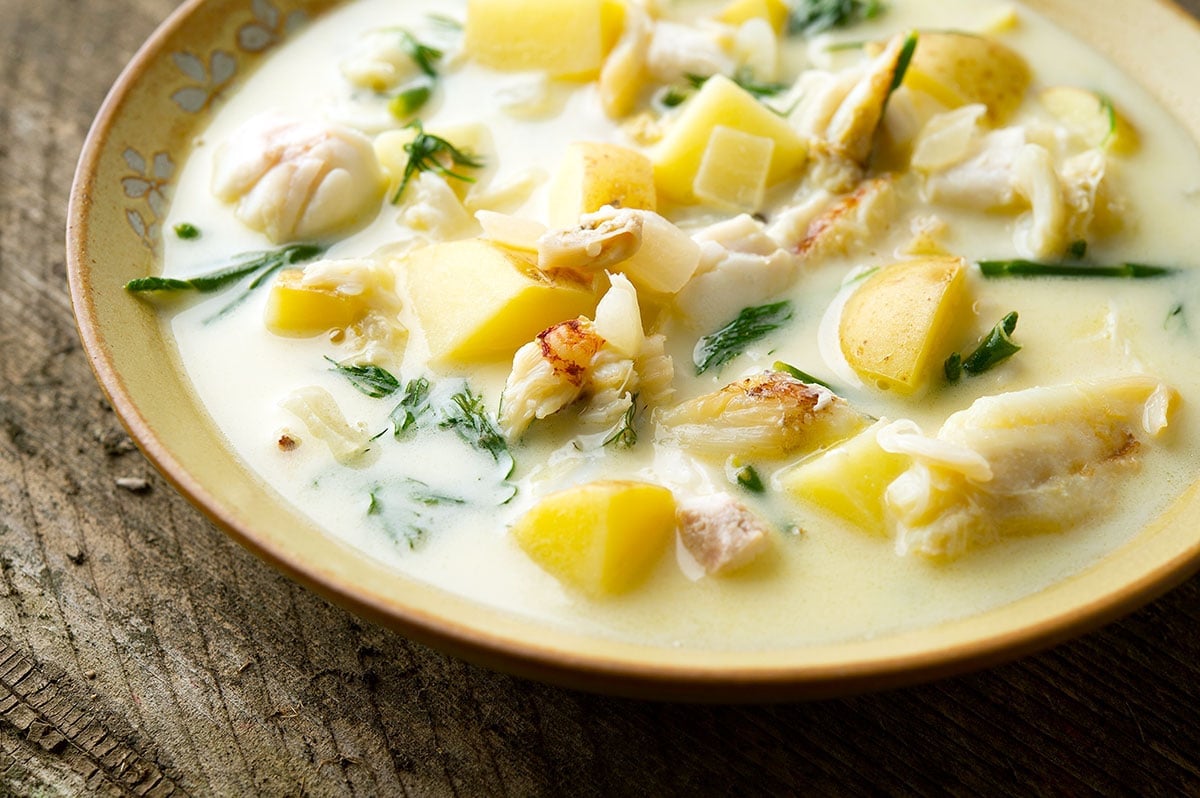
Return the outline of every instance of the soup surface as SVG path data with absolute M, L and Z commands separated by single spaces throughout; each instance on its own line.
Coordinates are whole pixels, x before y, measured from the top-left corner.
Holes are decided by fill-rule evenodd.
M 1077 41 L 1023 7 L 989 0 L 898 0 L 829 28 L 773 3 L 548 3 L 598 25 L 515 26 L 511 9 L 537 3 L 352 0 L 313 20 L 224 98 L 181 172 L 165 231 L 163 277 L 187 280 L 251 252 L 290 252 L 296 261 L 251 289 L 247 277 L 164 315 L 197 395 L 235 451 L 263 481 L 334 536 L 424 583 L 572 630 L 669 647 L 763 648 L 871 637 L 970 615 L 1012 601 L 1080 571 L 1125 541 L 1195 480 L 1200 442 L 1190 409 L 1200 392 L 1200 285 L 1192 268 L 1200 243 L 1200 162 L 1195 143 L 1129 79 Z M 620 509 L 604 491 L 628 497 L 632 486 L 614 479 L 665 488 Z

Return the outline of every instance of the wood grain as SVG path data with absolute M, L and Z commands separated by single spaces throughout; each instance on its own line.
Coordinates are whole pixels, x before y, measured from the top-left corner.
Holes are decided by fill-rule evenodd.
M 65 287 L 63 240 L 66 198 L 78 149 L 104 93 L 135 48 L 176 5 L 170 0 L 0 0 L 0 589 L 0 795 L 457 795 L 930 794 L 1200 794 L 1200 635 L 1200 580 L 1194 579 L 1137 614 L 1088 637 L 1003 667 L 917 688 L 810 704 L 757 707 L 715 707 L 635 702 L 561 690 L 473 668 L 364 622 L 298 588 L 233 544 L 168 487 L 132 447 L 94 384 L 75 335 Z M 149 487 L 136 493 L 116 486 L 124 477 L 145 478 Z

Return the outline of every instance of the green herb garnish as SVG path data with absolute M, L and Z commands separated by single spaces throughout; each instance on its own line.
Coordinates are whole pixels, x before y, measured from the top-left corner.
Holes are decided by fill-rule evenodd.
M 788 20 L 788 33 L 810 36 L 835 28 L 844 27 L 875 18 L 885 10 L 885 4 L 880 0 L 801 0 L 793 4 Z
M 1177 301 L 1169 310 L 1163 325 L 1165 329 L 1175 331 L 1186 331 L 1188 328 L 1188 322 L 1183 303 Z
M 734 479 L 738 485 L 752 493 L 759 494 L 764 493 L 766 489 L 761 477 L 753 465 L 745 465 L 740 467 L 735 466 L 734 475 Z
M 400 402 L 389 415 L 389 420 L 393 423 L 394 435 L 397 439 L 404 437 L 414 426 L 420 418 L 430 411 L 429 401 L 430 383 L 423 377 L 414 379 L 409 381 Z
M 983 276 L 991 278 L 1014 277 L 1089 277 L 1112 278 L 1152 278 L 1173 274 L 1176 270 L 1166 267 L 1134 263 L 1123 263 L 1112 265 L 1098 265 L 1038 262 L 1029 260 L 1016 259 L 1010 260 L 982 261 L 978 263 Z
M 311 260 L 324 252 L 324 247 L 311 244 L 293 244 L 277 250 L 246 253 L 235 257 L 239 260 L 231 265 L 209 273 L 186 279 L 155 277 L 137 278 L 126 283 L 124 289 L 132 293 L 192 291 L 211 294 L 252 274 L 258 275 L 250 287 L 256 287 L 268 276 L 284 266 Z
M 452 31 L 459 31 L 463 30 L 463 24 L 458 20 L 447 15 L 435 13 L 429 13 L 426 18 L 435 25 L 444 29 Z
M 638 442 L 638 435 L 636 429 L 637 400 L 638 396 L 634 394 L 631 398 L 631 404 L 612 433 L 604 439 L 602 446 L 614 444 L 621 448 L 632 448 Z
M 421 84 L 403 90 L 391 97 L 388 103 L 389 113 L 395 118 L 402 121 L 408 119 L 422 108 L 428 102 L 432 95 L 432 87 L 426 84 Z
M 1018 320 L 1018 314 L 1014 311 L 1006 315 L 988 334 L 975 350 L 964 358 L 960 353 L 954 353 L 945 362 L 944 369 L 947 379 L 952 382 L 957 381 L 964 372 L 970 375 L 977 375 L 989 370 L 1018 352 L 1022 347 L 1011 339 Z
M 387 370 L 375 365 L 344 365 L 326 356 L 326 360 L 333 365 L 332 370 L 346 377 L 355 388 L 366 395 L 373 398 L 383 398 L 396 392 L 400 387 L 400 381 Z
M 888 92 L 888 97 L 901 86 L 918 44 L 918 33 L 911 30 L 907 35 L 901 49 L 891 83 Z
M 1081 239 L 1072 242 L 1067 248 L 1067 256 L 1072 259 L 1077 260 L 1083 259 L 1086 255 L 1088 248 L 1088 244 L 1086 240 Z
M 818 385 L 836 393 L 838 392 L 829 384 L 793 366 L 782 361 L 776 361 L 772 367 L 774 371 L 787 374 L 804 383 Z
M 404 127 L 417 130 L 417 134 L 413 141 L 404 145 L 404 149 L 409 157 L 399 187 L 390 201 L 396 205 L 402 197 L 412 177 L 418 172 L 432 171 L 448 178 L 452 178 L 471 183 L 475 182 L 473 177 L 452 171 L 456 167 L 481 168 L 484 164 L 482 160 L 460 150 L 443 138 L 424 132 L 422 123 L 418 120 L 414 120 Z
M 432 78 L 436 78 L 438 75 L 436 62 L 440 60 L 444 54 L 441 50 L 424 44 L 409 32 L 403 29 L 398 29 L 403 49 L 423 73 Z
M 200 230 L 195 225 L 185 222 L 174 226 L 173 231 L 178 238 L 185 240 L 191 240 L 199 238 L 201 234 Z
M 403 540 L 410 549 L 416 549 L 427 537 L 433 520 L 426 509 L 449 505 L 466 505 L 466 499 L 436 492 L 425 483 L 411 478 L 407 478 L 388 486 L 388 498 L 380 498 L 385 488 L 378 486 L 369 493 L 367 515 L 378 517 L 386 533 L 396 541 Z
M 463 390 L 453 395 L 449 404 L 441 408 L 438 426 L 443 429 L 453 429 L 461 439 L 476 448 L 489 453 L 496 462 L 501 462 L 502 457 L 507 458 L 511 464 L 512 459 L 509 453 L 506 440 L 484 406 L 482 397 L 474 394 L 467 385 Z
M 750 344 L 777 329 L 792 318 L 792 304 L 786 301 L 761 306 L 744 308 L 735 319 L 713 333 L 702 337 L 697 343 L 692 354 L 697 376 L 710 368 L 718 367 L 738 356 Z
M 659 99 L 660 104 L 667 108 L 674 108 L 682 104 L 688 97 L 688 93 L 677 87 L 667 87 L 662 94 Z

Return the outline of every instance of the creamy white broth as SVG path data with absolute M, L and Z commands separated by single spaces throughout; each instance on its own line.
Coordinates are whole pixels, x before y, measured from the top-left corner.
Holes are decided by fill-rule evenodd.
M 1009 310 L 1019 310 L 1022 351 L 1003 368 L 907 402 L 882 391 L 848 388 L 844 394 L 855 408 L 875 416 L 914 418 L 928 433 L 980 395 L 1137 372 L 1158 376 L 1184 396 L 1167 435 L 1148 452 L 1113 512 L 1069 532 L 1005 540 L 944 564 L 896 555 L 891 540 L 853 529 L 771 490 L 762 498 L 738 496 L 778 529 L 770 552 L 743 570 L 721 578 L 701 577 L 685 551 L 663 558 L 645 583 L 623 595 L 584 600 L 534 564 L 511 539 L 506 527 L 552 489 L 603 478 L 634 478 L 662 484 L 681 495 L 731 489 L 720 463 L 693 460 L 673 447 L 656 444 L 650 423 L 633 450 L 576 451 L 570 417 L 539 422 L 515 449 L 517 497 L 497 510 L 497 467 L 450 433 L 423 434 L 403 442 L 392 440 L 387 415 L 395 403 L 358 394 L 323 358 L 341 356 L 325 337 L 302 339 L 273 336 L 262 325 L 266 291 L 259 291 L 233 313 L 208 324 L 221 296 L 172 315 L 170 329 L 198 396 L 232 447 L 266 483 L 330 533 L 413 578 L 516 613 L 590 633 L 663 645 L 722 648 L 776 647 L 875 636 L 977 613 L 1024 596 L 1079 571 L 1127 539 L 1195 479 L 1200 437 L 1189 410 L 1200 391 L 1200 334 L 1164 325 L 1174 303 L 1197 308 L 1200 285 L 1191 271 L 1159 280 L 972 280 L 980 334 Z M 164 237 L 165 275 L 191 276 L 239 252 L 270 248 L 270 241 L 241 224 L 209 191 L 214 147 L 248 119 L 269 106 L 300 117 L 355 120 L 373 134 L 380 114 L 368 114 L 337 68 L 363 32 L 392 25 L 419 27 L 426 12 L 463 15 L 463 4 L 355 0 L 323 16 L 277 51 L 222 104 L 182 170 L 166 227 L 189 221 L 204 232 L 195 242 Z M 1138 153 L 1119 161 L 1119 185 L 1128 198 L 1126 231 L 1092 246 L 1097 262 L 1135 261 L 1189 267 L 1200 242 L 1193 220 L 1200 209 L 1200 155 L 1175 122 L 1119 71 L 1027 10 L 1020 9 L 1021 24 L 1001 39 L 1027 58 L 1037 86 L 1072 84 L 1101 88 L 1134 123 L 1142 140 Z M 427 128 L 482 121 L 490 129 L 498 162 L 488 168 L 495 184 L 533 168 L 550 174 L 567 143 L 581 139 L 630 143 L 600 109 L 592 86 L 559 86 L 563 111 L 541 120 L 516 119 L 502 108 L 496 84 L 521 88 L 533 77 L 495 74 L 464 61 L 445 72 L 434 103 L 420 114 Z M 668 320 L 663 329 L 675 364 L 676 400 L 697 396 L 783 360 L 837 382 L 816 341 L 819 322 L 852 266 L 888 264 L 912 236 L 904 215 L 864 255 L 830 260 L 799 276 L 786 295 L 795 304 L 795 320 L 716 373 L 692 377 L 691 350 L 698 336 L 722 324 Z M 291 390 L 318 384 L 334 396 L 345 417 L 383 435 L 360 462 L 343 466 L 278 403 Z M 882 18 L 837 33 L 841 40 L 868 39 L 912 27 L 978 30 L 1007 6 L 981 0 L 952 4 L 896 1 Z M 368 511 L 370 493 L 407 478 L 469 501 L 429 510 L 429 532 L 414 548 L 395 538 Z M 494 411 L 510 364 L 502 361 L 467 372 L 429 366 L 424 338 L 410 306 L 400 315 L 410 334 L 392 370 L 404 380 L 429 373 L 442 391 L 464 376 Z M 947 248 L 969 260 L 1013 256 L 1011 217 L 937 207 L 948 224 Z M 327 257 L 367 256 L 409 234 L 397 225 L 397 208 L 385 204 L 373 222 L 333 244 Z M 544 221 L 547 201 L 544 186 L 514 212 Z M 720 4 L 676 3 L 671 11 L 684 16 Z M 283 454 L 276 443 L 285 431 L 303 444 Z M 766 479 L 793 459 L 758 463 Z M 1038 113 L 1031 100 L 1017 118 Z

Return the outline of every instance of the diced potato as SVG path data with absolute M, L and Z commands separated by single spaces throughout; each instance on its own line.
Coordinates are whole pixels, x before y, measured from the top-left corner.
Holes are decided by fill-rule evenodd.
M 694 195 L 703 202 L 728 211 L 753 213 L 757 211 L 763 202 L 768 174 L 775 145 L 773 139 L 752 135 L 720 124 L 712 132 L 693 184 Z
M 701 248 L 687 233 L 657 213 L 644 213 L 642 218 L 641 245 L 633 256 L 614 266 L 613 270 L 624 274 L 637 286 L 659 294 L 675 294 L 691 279 L 699 265 L 701 256 Z
M 615 480 L 594 482 L 564 490 L 546 497 L 517 521 L 512 530 L 516 542 L 541 567 L 566 585 L 592 596 L 599 596 L 627 591 L 643 580 L 666 549 L 675 529 L 675 503 L 672 493 L 665 488 L 647 483 Z
M 788 123 L 727 77 L 718 74 L 707 80 L 699 92 L 685 104 L 679 117 L 674 121 L 657 147 L 654 155 L 655 181 L 661 196 L 665 195 L 679 203 L 694 203 L 697 199 L 692 188 L 715 127 L 722 126 L 752 135 L 771 139 L 775 145 L 767 180 L 769 186 L 796 173 L 804 163 L 807 153 L 806 142 Z
M 910 457 L 884 451 L 878 444 L 876 433 L 887 422 L 881 420 L 852 438 L 800 463 L 779 475 L 778 480 L 782 488 L 797 497 L 831 512 L 868 532 L 879 534 L 886 533 L 884 493 L 888 485 L 910 465 Z
M 332 329 L 348 327 L 362 317 L 367 309 L 361 294 L 349 295 L 322 287 L 311 287 L 302 285 L 304 272 L 300 269 L 289 269 L 279 273 L 272 285 L 268 295 L 264 318 L 265 327 L 277 335 L 302 337 L 319 335 Z
M 1082 88 L 1067 86 L 1059 86 L 1043 90 L 1039 96 L 1040 102 L 1050 113 L 1089 148 L 1102 147 L 1120 154 L 1130 154 L 1136 150 L 1139 142 L 1137 133 L 1117 110 L 1110 100 L 1094 92 Z
M 717 20 L 733 26 L 739 26 L 749 20 L 757 18 L 764 19 L 770 23 L 777 33 L 782 32 L 788 16 L 788 5 L 782 0 L 731 0 L 716 16 Z
M 622 208 L 656 210 L 656 193 L 652 163 L 646 156 L 634 150 L 616 144 L 595 142 L 574 142 L 569 147 L 550 190 L 550 221 L 552 226 L 565 228 L 577 225 L 581 215 L 594 212 L 607 205 Z
M 953 108 L 972 103 L 982 103 L 988 107 L 988 120 L 994 124 L 1003 123 L 1020 105 L 1031 80 L 1031 72 L 1023 58 L 1010 48 L 986 37 L 956 32 L 922 31 L 914 56 L 904 77 L 904 84 L 913 89 L 927 92 L 947 106 Z
M 547 72 L 557 77 L 589 79 L 597 74 L 606 52 L 618 36 L 623 19 L 623 6 L 610 0 L 469 0 L 465 30 L 465 50 L 476 61 L 493 69 L 511 71 L 538 70 Z
M 440 361 L 475 361 L 507 358 L 539 332 L 557 322 L 593 312 L 597 299 L 590 285 L 554 281 L 536 269 L 536 255 L 507 249 L 477 238 L 430 245 L 412 252 L 405 260 L 408 292 L 428 343 L 431 357 Z
M 933 372 L 940 369 L 955 345 L 954 335 L 961 320 L 970 316 L 970 298 L 967 290 L 964 261 L 955 257 L 931 257 L 889 265 L 870 277 L 850 296 L 843 309 L 839 327 L 841 347 L 848 363 L 863 379 L 904 394 L 910 394 L 925 385 Z

